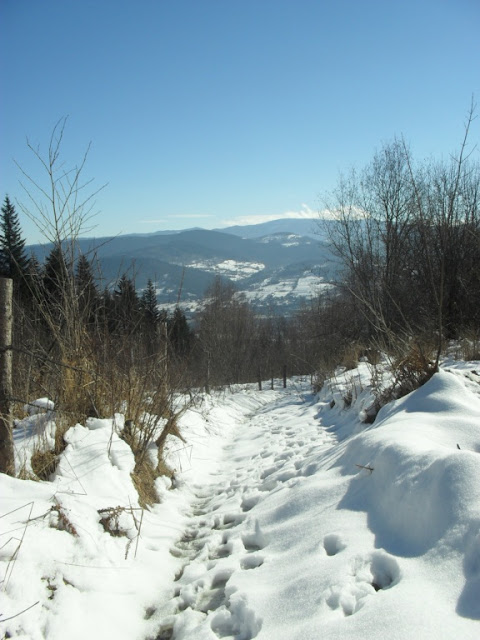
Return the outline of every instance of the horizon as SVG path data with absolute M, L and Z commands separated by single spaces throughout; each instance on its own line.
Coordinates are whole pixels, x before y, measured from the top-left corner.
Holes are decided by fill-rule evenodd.
M 60 155 L 67 169 L 81 162 L 86 149 L 91 145 L 83 176 L 93 192 L 105 184 L 96 199 L 95 233 L 100 237 L 199 227 L 209 229 L 290 217 L 315 217 L 324 206 L 323 196 L 334 188 L 341 172 L 367 165 L 378 147 L 397 136 L 405 136 L 415 158 L 446 157 L 461 145 L 465 117 L 474 96 L 480 96 L 479 42 L 480 4 L 474 0 L 407 0 L 399 5 L 373 0 L 326 3 L 310 0 L 294 3 L 289 0 L 178 1 L 174 3 L 121 0 L 69 2 L 61 1 L 5 0 L 0 5 L 0 76 L 8 93 L 0 123 L 0 191 L 14 202 L 28 245 L 42 241 L 37 228 L 18 206 L 29 201 L 19 184 L 22 174 L 15 162 L 34 180 L 46 186 L 26 139 L 44 158 L 55 123 L 68 116 Z M 480 123 L 478 117 L 471 129 L 472 144 L 479 140 Z
M 321 217 L 321 212 L 316 213 L 312 212 L 313 216 L 299 215 L 288 215 L 288 213 L 283 216 L 277 218 L 268 216 L 263 216 L 251 217 L 256 220 L 253 222 L 239 223 L 222 227 L 217 227 L 211 228 L 196 226 L 174 229 L 168 229 L 145 232 L 131 232 L 102 235 L 96 235 L 93 233 L 87 233 L 79 236 L 78 240 L 94 240 L 96 241 L 106 239 L 111 240 L 117 238 L 132 236 L 171 235 L 177 234 L 189 231 L 209 231 L 222 233 L 223 232 L 228 233 L 230 228 L 253 227 L 275 222 L 307 220 L 316 221 L 329 219 L 328 216 Z M 53 243 L 49 240 L 44 238 L 44 241 L 26 243 L 26 248 L 40 246 L 46 246 Z M 259 221 L 255 218 L 267 218 Z M 248 220 L 250 217 L 244 217 Z M 67 237 L 64 241 L 68 241 Z

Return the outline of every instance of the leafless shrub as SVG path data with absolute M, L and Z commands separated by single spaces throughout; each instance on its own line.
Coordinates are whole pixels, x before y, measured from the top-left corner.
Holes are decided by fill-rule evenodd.
M 368 339 L 396 345 L 398 336 L 416 337 L 428 333 L 436 338 L 432 369 L 437 369 L 446 339 L 458 338 L 464 330 L 477 328 L 480 317 L 474 302 L 480 296 L 480 280 L 477 267 L 480 259 L 480 215 L 478 194 L 480 187 L 480 167 L 469 148 L 469 132 L 476 114 L 473 102 L 468 113 L 459 150 L 447 160 L 416 163 L 403 138 L 382 146 L 366 168 L 342 177 L 327 207 L 336 219 L 328 226 L 332 243 L 345 268 L 339 288 L 350 297 L 354 311 L 362 316 Z M 419 360 L 408 348 L 398 359 L 396 391 L 406 393 L 411 385 L 422 383 L 432 373 L 430 360 Z

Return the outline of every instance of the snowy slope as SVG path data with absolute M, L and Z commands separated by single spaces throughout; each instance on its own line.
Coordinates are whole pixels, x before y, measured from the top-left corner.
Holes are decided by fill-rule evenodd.
M 311 394 L 307 382 L 293 381 L 286 390 L 239 389 L 223 396 L 206 397 L 182 417 L 182 428 L 189 445 L 170 440 L 169 463 L 176 469 L 173 485 L 166 479 L 157 481 L 162 503 L 142 513 L 129 475 L 134 460 L 126 444 L 117 437 L 111 421 L 92 420 L 67 432 L 68 444 L 53 482 L 34 482 L 0 477 L 0 577 L 3 581 L 0 632 L 22 639 L 162 639 L 309 640 L 346 638 L 443 639 L 480 637 L 480 401 L 475 364 L 442 371 L 418 391 L 383 408 L 373 425 L 364 425 L 357 418 L 370 399 L 368 366 L 364 363 L 356 371 L 341 373 L 327 383 L 317 397 Z M 117 530 L 126 535 L 113 537 L 101 525 L 102 510 L 119 506 Z M 346 387 L 353 391 L 353 404 L 347 409 L 341 399 Z M 4 620 L 31 606 L 29 610 L 9 620 Z
M 103 283 L 112 286 L 125 271 L 133 278 L 139 291 L 146 286 L 149 278 L 156 283 L 158 305 L 172 311 L 179 302 L 184 312 L 194 313 L 208 288 L 217 276 L 234 283 L 237 289 L 247 295 L 256 308 L 267 309 L 275 297 L 274 286 L 283 290 L 280 302 L 283 314 L 298 309 L 304 300 L 313 298 L 320 288 L 335 281 L 339 264 L 327 239 L 322 236 L 304 236 L 294 232 L 285 221 L 280 221 L 280 228 L 286 231 L 274 232 L 277 226 L 270 222 L 264 228 L 261 224 L 253 236 L 244 238 L 236 234 L 213 230 L 193 229 L 164 234 L 138 234 L 105 238 L 79 238 L 78 248 L 85 255 L 97 255 Z M 41 262 L 45 259 L 52 247 L 48 244 L 27 247 Z M 314 220 L 299 220 L 314 226 Z M 268 235 L 261 239 L 257 234 L 263 233 Z M 306 274 L 309 282 L 305 287 Z

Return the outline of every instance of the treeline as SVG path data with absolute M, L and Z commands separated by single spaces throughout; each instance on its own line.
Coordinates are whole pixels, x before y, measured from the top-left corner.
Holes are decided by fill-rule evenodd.
M 446 159 L 417 162 L 402 138 L 384 145 L 362 171 L 352 171 L 341 179 L 328 204 L 335 221 L 330 227 L 332 243 L 343 265 L 336 304 L 343 304 L 355 329 L 355 342 L 392 355 L 397 376 L 399 392 L 404 392 L 425 381 L 438 369 L 439 361 L 449 341 L 469 340 L 472 355 L 477 354 L 480 335 L 480 168 L 477 149 L 468 145 L 469 132 L 474 119 L 473 106 L 467 118 L 464 138 L 459 150 Z M 348 328 L 345 342 L 353 336 Z
M 142 376 L 153 361 L 162 380 L 169 371 L 169 385 L 184 388 L 208 388 L 280 377 L 286 365 L 288 374 L 322 375 L 343 360 L 381 352 L 391 353 L 402 366 L 409 358 L 417 383 L 432 375 L 448 340 L 469 337 L 476 342 L 480 325 L 480 172 L 478 163 L 467 154 L 467 134 L 459 153 L 445 160 L 416 163 L 402 139 L 384 145 L 362 171 L 354 171 L 341 178 L 328 206 L 332 219 L 328 221 L 329 236 L 343 267 L 336 288 L 317 297 L 288 319 L 273 311 L 270 317 L 260 316 L 234 286 L 218 277 L 208 289 L 192 324 L 178 306 L 171 314 L 157 308 L 155 285 L 151 279 L 143 291 L 136 292 L 134 279 L 123 273 L 113 287 L 100 286 L 101 279 L 95 258 L 81 255 L 70 244 L 74 238 L 55 243 L 43 266 L 26 254 L 15 209 L 7 197 L 2 210 L 0 241 L 0 272 L 15 279 L 17 295 L 16 341 L 41 364 L 41 355 L 74 367 L 91 359 L 113 364 L 128 381 L 133 367 Z M 89 385 L 84 410 L 101 413 L 104 402 L 93 393 L 95 386 Z M 25 388 L 18 391 L 20 397 L 32 396 L 28 386 L 35 384 L 35 376 L 23 376 Z M 41 384 L 47 389 L 45 378 L 49 368 L 43 365 Z M 36 371 L 33 361 L 22 369 Z M 64 404 L 70 389 L 61 395 Z
M 77 239 L 91 216 L 91 196 L 81 197 L 80 177 L 85 160 L 72 172 L 57 173 L 65 120 L 61 121 L 53 132 L 46 160 L 41 159 L 50 187 L 39 191 L 46 202 L 41 204 L 27 191 L 34 210 L 22 209 L 37 225 L 53 248 L 43 264 L 27 254 L 15 206 L 5 197 L 0 222 L 0 274 L 15 280 L 14 371 L 14 398 L 19 404 L 38 396 L 49 396 L 70 422 L 92 416 L 126 415 L 135 427 L 129 436 L 137 451 L 140 465 L 153 435 L 151 416 L 164 416 L 167 425 L 159 442 L 161 446 L 168 432 L 175 433 L 174 397 L 177 391 L 189 392 L 245 382 L 260 382 L 286 374 L 308 374 L 320 381 L 340 363 L 353 367 L 361 355 L 373 364 L 386 353 L 396 376 L 389 397 L 404 393 L 431 377 L 449 340 L 466 339 L 475 349 L 479 343 L 480 311 L 480 167 L 467 143 L 474 116 L 473 107 L 469 114 L 460 151 L 445 160 L 416 162 L 403 139 L 384 145 L 365 168 L 342 177 L 327 202 L 329 234 L 342 266 L 336 287 L 329 289 L 287 319 L 274 309 L 269 317 L 259 315 L 245 297 L 238 294 L 233 286 L 218 277 L 207 291 L 193 322 L 189 323 L 179 305 L 171 313 L 158 309 L 154 281 L 139 293 L 127 272 L 112 285 L 103 284 L 96 257 L 78 253 Z
M 42 265 L 34 256 L 28 256 L 15 207 L 7 196 L 2 207 L 0 222 L 0 276 L 12 278 L 14 282 L 14 344 L 16 397 L 25 401 L 42 392 L 65 407 L 69 405 L 68 395 L 72 390 L 68 385 L 69 378 L 82 370 L 91 371 L 101 361 L 113 369 L 119 367 L 124 377 L 131 366 L 148 370 L 153 357 L 172 358 L 182 355 L 190 349 L 192 334 L 184 315 L 178 307 L 172 315 L 158 309 L 154 284 L 150 279 L 147 286 L 139 295 L 135 288 L 134 280 L 126 274 L 121 275 L 113 286 L 102 286 L 97 259 L 66 250 L 63 243 L 54 245 Z M 98 416 L 106 412 L 105 401 L 99 398 L 91 381 L 87 384 L 83 383 L 86 388 L 84 407 L 86 415 Z
M 55 444 L 44 443 L 32 460 L 32 468 L 39 478 L 48 478 L 55 466 L 56 457 L 64 447 L 63 432 L 71 425 L 91 417 L 108 418 L 121 413 L 125 419 L 125 428 L 120 424 L 118 431 L 132 447 L 137 462 L 133 476 L 144 504 L 155 501 L 154 479 L 160 473 L 169 473 L 163 463 L 162 448 L 168 434 L 179 435 L 175 421 L 182 408 L 174 400 L 176 393 L 189 387 L 187 372 L 193 334 L 182 311 L 177 307 L 171 315 L 157 308 L 155 287 L 151 280 L 139 296 L 132 279 L 125 273 L 111 286 L 103 286 L 95 257 L 78 254 L 75 237 L 58 237 L 43 264 L 27 254 L 17 214 L 10 200 L 6 196 L 0 219 L 0 275 L 13 279 L 13 372 L 11 405 L 14 415 L 22 417 L 24 405 L 40 397 L 47 397 L 55 402 Z M 149 449 L 157 441 L 158 465 L 152 465 Z M 8 450 L 12 451 L 12 433 L 2 431 Z M 13 462 L 9 459 L 4 470 L 11 471 Z
M 23 403 L 39 395 L 47 395 L 65 410 L 82 409 L 77 417 L 109 415 L 130 391 L 133 378 L 149 377 L 152 388 L 159 382 L 175 389 L 208 388 L 281 376 L 284 365 L 288 364 L 290 373 L 301 371 L 303 354 L 300 358 L 292 352 L 293 336 L 292 328 L 283 318 L 262 318 L 257 316 L 248 302 L 231 285 L 217 278 L 205 293 L 204 300 L 194 322 L 189 323 L 179 305 L 170 313 L 157 307 L 155 283 L 150 279 L 145 289 L 137 292 L 133 278 L 125 273 L 111 286 L 101 285 L 101 271 L 94 256 L 79 255 L 70 238 L 53 245 L 43 264 L 27 254 L 17 213 L 10 200 L 6 196 L 0 220 L 0 275 L 14 279 L 15 324 L 14 328 L 15 364 L 15 397 Z
M 99 369 L 100 361 L 129 380 L 132 368 L 146 372 L 154 361 L 158 375 L 169 379 L 168 384 L 182 389 L 201 388 L 207 389 L 251 381 L 260 381 L 280 377 L 286 365 L 290 374 L 314 370 L 314 357 L 303 346 L 305 340 L 295 322 L 273 315 L 267 318 L 259 316 L 234 286 L 218 277 L 207 290 L 194 321 L 189 322 L 179 305 L 170 313 L 158 307 L 155 283 L 151 279 L 141 292 L 136 291 L 134 278 L 124 272 L 113 285 L 102 286 L 101 270 L 94 256 L 79 255 L 65 242 L 53 245 L 43 264 L 27 254 L 17 214 L 10 200 L 6 196 L 0 221 L 0 275 L 13 278 L 15 295 L 15 322 L 16 396 L 24 401 L 38 394 L 48 395 L 64 408 L 71 404 L 72 387 L 66 381 L 76 374 L 67 371 Z M 94 376 L 101 389 L 96 393 L 97 384 L 81 382 L 85 390 L 82 406 L 85 415 L 103 415 L 116 408 L 98 396 L 104 393 L 99 375 Z M 78 410 L 78 388 L 73 395 Z

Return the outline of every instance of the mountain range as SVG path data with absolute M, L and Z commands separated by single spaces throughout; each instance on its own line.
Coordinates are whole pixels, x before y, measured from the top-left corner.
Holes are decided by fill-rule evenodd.
M 217 275 L 234 284 L 259 311 L 274 307 L 287 314 L 318 293 L 321 288 L 330 287 L 339 266 L 328 241 L 328 220 L 323 226 L 311 219 L 295 219 L 291 218 L 253 225 L 237 226 L 213 230 L 195 228 L 181 231 L 162 231 L 149 234 L 132 234 L 113 237 L 79 239 L 79 250 L 86 255 L 96 255 L 104 283 L 112 286 L 124 271 L 135 279 L 136 289 L 141 290 L 150 278 L 156 283 L 158 304 L 165 309 L 179 304 L 188 313 L 194 312 L 208 287 Z M 51 245 L 36 245 L 28 247 L 41 262 L 51 249 Z

